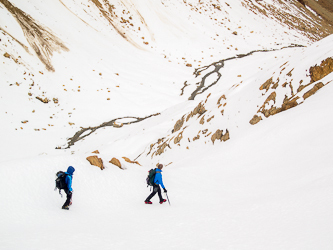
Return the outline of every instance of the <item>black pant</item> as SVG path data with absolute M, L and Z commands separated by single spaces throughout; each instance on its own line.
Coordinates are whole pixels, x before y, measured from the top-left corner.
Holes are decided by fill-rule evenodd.
M 64 204 L 63 203 L 63 207 L 69 206 L 71 202 L 72 196 L 72 192 L 67 189 L 64 189 L 65 192 L 67 196 L 67 198 Z
M 150 201 L 151 197 L 152 198 L 157 192 L 161 203 L 161 201 L 163 201 L 162 195 L 161 193 L 161 189 L 159 185 L 154 184 L 153 187 L 153 192 L 147 197 L 146 201 Z

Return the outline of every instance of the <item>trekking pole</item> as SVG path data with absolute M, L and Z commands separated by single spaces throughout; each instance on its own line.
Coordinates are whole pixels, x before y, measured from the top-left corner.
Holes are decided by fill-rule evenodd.
M 170 207 L 171 206 L 167 193 L 165 193 L 167 197 Z

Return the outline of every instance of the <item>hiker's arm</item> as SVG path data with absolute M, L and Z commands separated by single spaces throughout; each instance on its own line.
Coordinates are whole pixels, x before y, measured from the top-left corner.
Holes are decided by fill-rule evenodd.
M 68 180 L 67 178 L 67 186 L 70 192 L 74 191 L 72 189 L 72 178 L 68 176 L 67 175 Z
M 164 190 L 165 188 L 165 187 L 162 180 L 162 175 L 160 175 L 159 178 L 159 183 Z

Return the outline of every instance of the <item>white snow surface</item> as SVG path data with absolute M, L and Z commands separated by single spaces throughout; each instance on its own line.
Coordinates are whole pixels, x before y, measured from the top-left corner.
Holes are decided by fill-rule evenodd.
M 18 24 L 10 13 L 0 4 L 0 127 L 0 199 L 0 249 L 139 249 L 234 249 L 238 250 L 313 249 L 329 250 L 333 248 L 333 187 L 332 142 L 333 72 L 320 80 L 325 86 L 307 100 L 299 99 L 300 105 L 250 125 L 250 120 L 271 92 L 260 91 L 259 87 L 268 79 L 292 82 L 295 89 L 303 82 L 309 82 L 309 68 L 333 56 L 333 35 L 314 43 L 295 31 L 276 23 L 273 19 L 255 14 L 243 6 L 241 1 L 225 1 L 220 12 L 211 6 L 211 1 L 182 1 L 138 0 L 114 1 L 118 13 L 131 13 L 133 26 L 123 28 L 130 38 L 126 42 L 103 17 L 90 1 L 72 1 L 11 0 L 10 2 L 53 31 L 70 50 L 53 53 L 52 61 L 55 71 L 50 73 L 37 58 Z M 178 145 L 171 143 L 164 153 L 153 157 L 149 154 L 150 146 L 162 138 L 171 138 L 175 122 L 193 110 L 201 102 L 205 103 L 205 125 L 198 124 L 201 117 L 195 117 L 186 122 L 182 141 Z M 212 67 L 202 71 L 202 76 L 194 77 L 193 70 L 236 55 L 265 49 L 269 52 L 257 52 L 247 57 L 226 61 L 217 83 L 191 101 L 187 100 L 201 79 Z M 148 171 L 158 163 L 164 164 L 163 177 L 170 203 L 159 204 L 157 194 L 152 200 L 152 206 L 143 203 L 150 192 L 145 183 Z M 66 198 L 54 191 L 55 173 L 60 170 L 65 171 L 69 165 L 76 169 L 73 180 L 73 204 L 68 211 L 60 209 Z M 101 128 L 67 149 L 67 140 L 82 128 L 94 127 L 115 119 L 117 124 L 132 122 L 157 113 L 161 114 L 119 128 L 111 127 Z M 201 135 L 201 139 L 194 142 L 193 138 L 204 128 L 213 133 L 218 129 L 229 129 L 230 141 L 212 143 L 210 136 Z M 85 157 L 96 155 L 102 159 L 105 166 L 104 171 L 89 164 Z M 280 86 L 274 90 L 277 94 L 276 105 L 281 104 L 289 89 Z M 224 115 L 216 103 L 222 95 L 226 96 Z M 122 170 L 108 162 L 114 157 L 118 158 L 123 166 Z M 217 77 L 216 73 L 208 77 L 205 85 L 213 84 Z M 21 64 L 3 56 L 5 52 L 20 60 Z M 125 162 L 124 156 L 138 161 L 141 165 Z M 51 101 L 45 104 L 35 98 L 46 97 Z M 193 11 L 195 7 L 205 6 L 209 10 Z M 292 44 L 300 44 L 305 47 L 282 48 Z M 224 20 L 224 25 L 214 22 L 215 17 Z M 311 87 L 307 87 L 299 93 L 300 97 Z M 292 78 L 286 74 L 292 70 Z M 239 35 L 231 34 L 235 29 Z

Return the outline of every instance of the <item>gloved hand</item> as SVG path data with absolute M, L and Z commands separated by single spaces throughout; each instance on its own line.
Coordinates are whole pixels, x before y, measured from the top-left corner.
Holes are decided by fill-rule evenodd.
M 167 191 L 164 187 L 164 192 L 167 193 Z

